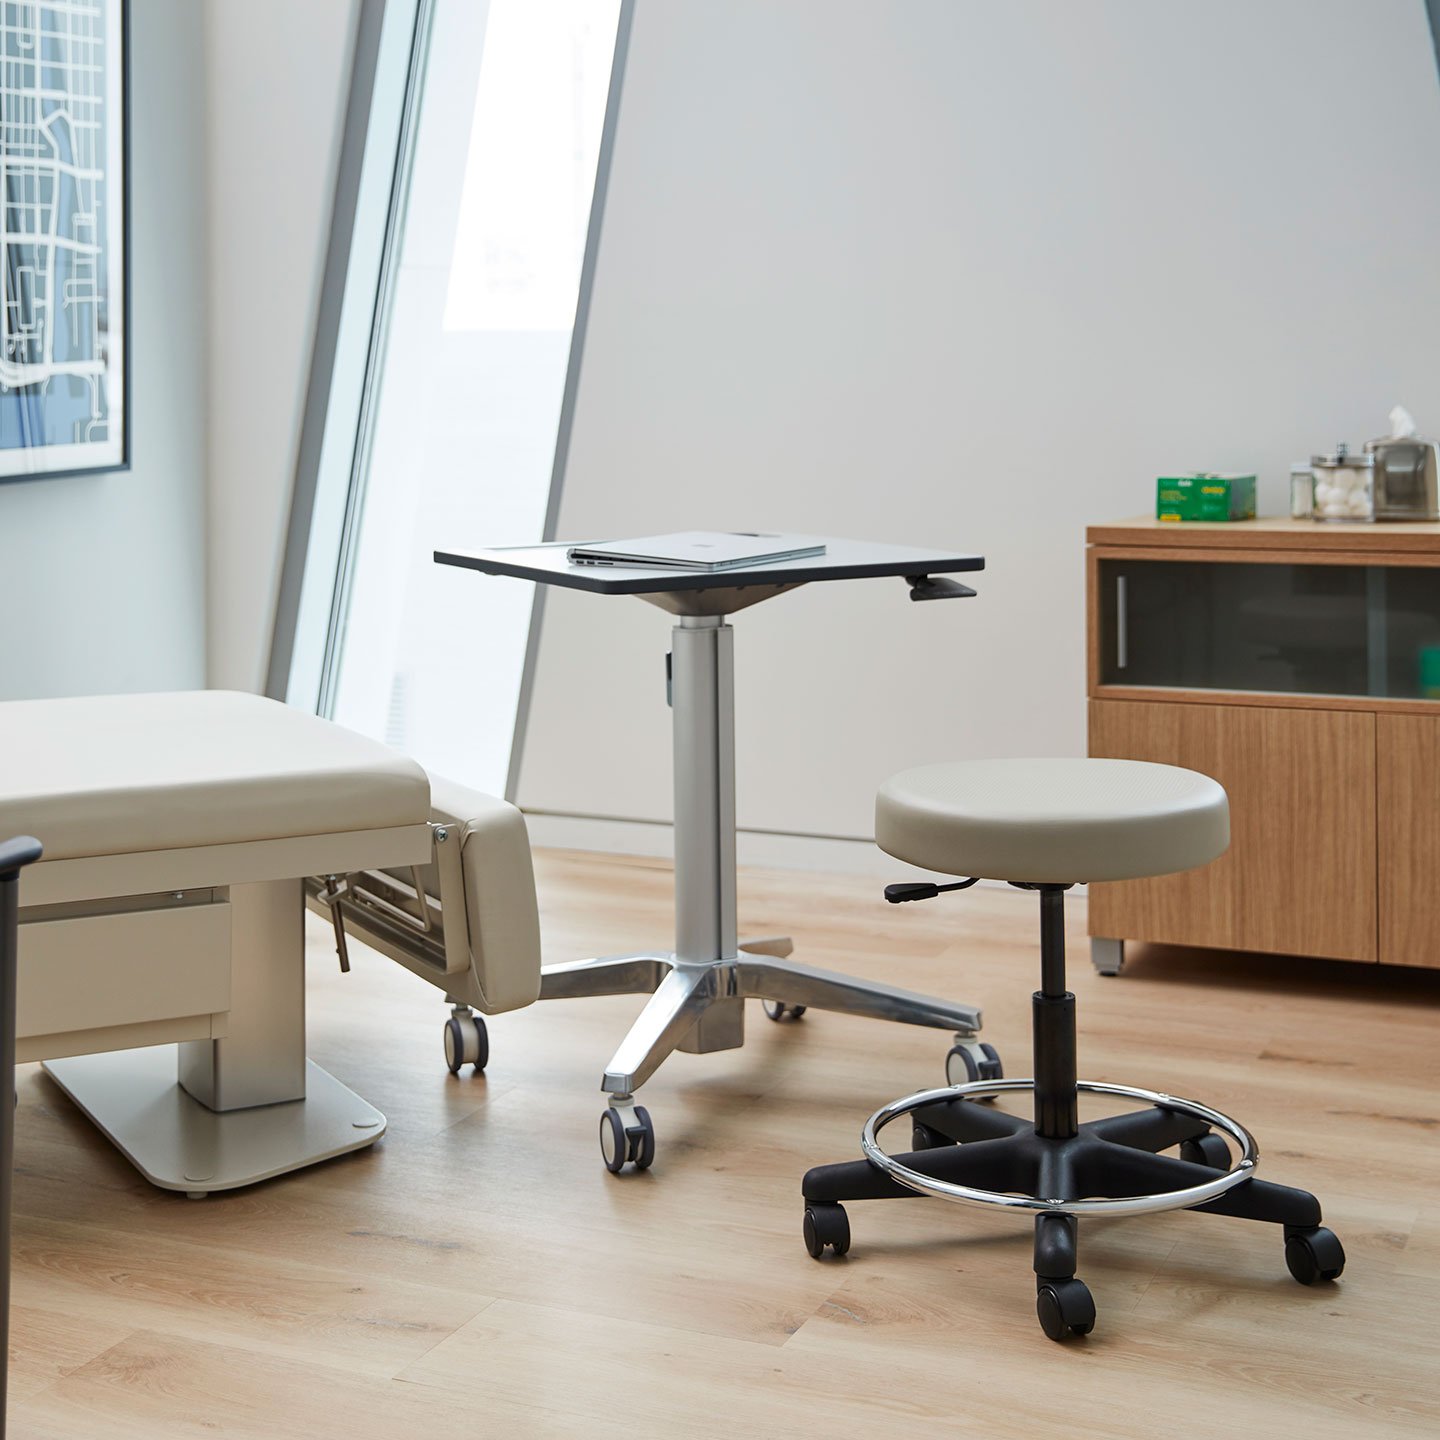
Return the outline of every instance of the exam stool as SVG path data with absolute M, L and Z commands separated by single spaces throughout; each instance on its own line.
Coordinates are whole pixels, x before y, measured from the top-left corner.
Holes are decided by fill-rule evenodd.
M 1186 1208 L 1282 1225 L 1286 1262 L 1294 1278 L 1306 1285 L 1338 1278 L 1346 1260 L 1338 1237 L 1322 1226 L 1319 1202 L 1307 1192 L 1257 1179 L 1258 1148 L 1241 1123 L 1201 1103 L 1146 1089 L 1076 1080 L 1075 996 L 1065 986 L 1064 893 L 1073 883 L 1150 877 L 1199 867 L 1222 855 L 1229 842 L 1228 798 L 1214 779 L 1177 767 L 1114 758 L 966 761 L 922 767 L 892 777 L 876 797 L 876 840 L 887 854 L 935 873 L 966 877 L 955 885 L 891 885 L 886 896 L 896 903 L 927 898 L 989 877 L 1038 893 L 1041 912 L 1041 988 L 1033 997 L 1034 1079 L 976 1080 L 922 1092 L 885 1105 L 866 1121 L 860 1142 L 866 1159 L 812 1168 L 803 1179 L 805 1243 L 812 1257 L 848 1252 L 851 1232 L 842 1201 L 926 1195 L 1033 1216 L 1038 1319 L 1051 1340 L 1090 1333 L 1096 1317 L 1092 1295 L 1076 1274 L 1078 1220 L 1086 1215 L 1120 1216 Z M 1144 1109 L 1084 1122 L 1078 1120 L 1079 1093 L 1139 1100 Z M 880 1129 L 903 1115 L 912 1120 L 912 1152 L 890 1155 L 879 1144 Z M 979 1102 L 1012 1092 L 1034 1092 L 1033 1122 Z M 1239 1149 L 1234 1165 L 1225 1136 Z M 1179 1158 L 1158 1153 L 1178 1145 Z

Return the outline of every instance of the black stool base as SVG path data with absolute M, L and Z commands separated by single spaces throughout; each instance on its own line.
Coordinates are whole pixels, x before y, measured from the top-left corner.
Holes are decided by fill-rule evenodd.
M 1064 1202 L 1173 1192 L 1210 1181 L 1230 1164 L 1224 1143 L 1198 1118 L 1157 1106 L 1082 1123 L 1074 1135 L 1055 1138 L 1038 1135 L 1033 1122 L 963 1098 L 919 1109 L 913 1115 L 915 1139 L 926 1147 L 894 1158 L 923 1175 L 976 1189 Z M 1295 1277 L 1305 1284 L 1336 1278 L 1345 1263 L 1338 1239 L 1321 1226 L 1321 1206 L 1310 1192 L 1251 1178 L 1194 1210 L 1281 1225 L 1285 1230 L 1287 1263 Z M 1094 1305 L 1084 1284 L 1076 1279 L 1078 1220 L 1073 1215 L 1051 1213 L 1035 1216 L 1034 1266 L 1039 1319 L 1051 1339 L 1087 1333 L 1094 1323 Z M 849 1231 L 842 1201 L 919 1197 L 866 1160 L 814 1167 L 804 1178 L 807 1244 L 817 1259 L 826 1247 L 825 1236 L 845 1234 L 843 1245 L 833 1244 L 837 1254 L 849 1248 Z M 1190 1159 L 1159 1154 L 1177 1145 Z
M 1111 1214 L 1182 1207 L 1284 1226 L 1286 1265 L 1304 1285 L 1336 1278 L 1344 1268 L 1344 1250 L 1332 1232 L 1322 1226 L 1320 1204 L 1310 1193 L 1241 1175 L 1254 1161 L 1253 1141 L 1239 1124 L 1215 1110 L 1152 1091 L 1078 1081 L 1075 998 L 1065 985 L 1064 896 L 1068 884 L 1020 883 L 1040 896 L 1041 988 L 1033 997 L 1034 1081 L 955 1087 L 955 1092 L 925 1092 L 875 1113 L 865 1134 L 867 1153 L 875 1153 L 874 1127 L 909 1113 L 913 1128 L 913 1152 L 885 1157 L 912 1172 L 912 1183 L 934 1181 L 990 1194 L 947 1194 L 947 1199 L 1004 1208 L 1007 1195 L 1061 1204 L 1110 1200 L 1121 1202 Z M 1038 1318 L 1046 1334 L 1056 1340 L 1089 1333 L 1095 1322 L 1095 1305 L 1085 1284 L 1075 1277 L 1079 1228 L 1077 1215 L 1031 1208 L 1035 1229 L 1034 1264 Z M 916 1197 L 919 1191 L 908 1188 L 868 1159 L 813 1168 L 804 1176 L 806 1246 L 813 1258 L 848 1252 L 851 1232 L 843 1201 Z M 1173 1103 L 1153 1103 L 1135 1112 L 1079 1123 L 1078 1098 L 1085 1089 Z M 1034 1119 L 1021 1119 L 981 1105 L 960 1091 L 1033 1090 Z M 1223 1122 L 1245 1150 L 1235 1171 L 1225 1141 L 1209 1127 Z M 1158 1206 L 1154 1198 L 1209 1185 L 1212 1198 L 1178 1197 Z M 1180 1159 L 1158 1153 L 1179 1145 Z M 1221 1171 L 1233 1177 L 1220 1189 Z

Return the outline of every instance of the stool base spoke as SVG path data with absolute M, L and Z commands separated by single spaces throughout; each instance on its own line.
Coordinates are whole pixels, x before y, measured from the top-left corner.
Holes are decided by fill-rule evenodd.
M 1023 1191 L 1034 1184 L 1037 1172 L 1032 1153 L 1008 1136 L 961 1145 L 908 1153 L 894 1157 L 916 1172 L 944 1182 L 1000 1191 Z M 807 1203 L 830 1203 L 855 1199 L 913 1198 L 919 1193 L 891 1178 L 867 1160 L 816 1167 L 806 1175 L 802 1188 Z
M 966 1099 L 958 1099 L 917 1110 L 913 1116 L 914 1121 L 958 1143 L 1000 1138 L 1030 1131 L 1034 1127 L 1030 1118 L 1011 1115 Z
M 1121 1145 L 1153 1153 L 1168 1149 L 1210 1132 L 1208 1123 L 1191 1115 L 1159 1106 L 1153 1106 L 1145 1109 L 1086 1122 L 1083 1129 L 1092 1136 Z

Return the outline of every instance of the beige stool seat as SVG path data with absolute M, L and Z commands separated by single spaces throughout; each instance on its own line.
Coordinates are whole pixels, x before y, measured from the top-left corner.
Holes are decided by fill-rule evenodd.
M 1162 875 L 1204 865 L 1222 854 L 1230 841 L 1226 792 L 1215 780 L 1184 768 L 1132 760 L 1047 758 L 962 761 L 914 768 L 892 777 L 877 793 L 876 844 L 895 858 L 937 873 L 1033 883 L 1109 881 Z

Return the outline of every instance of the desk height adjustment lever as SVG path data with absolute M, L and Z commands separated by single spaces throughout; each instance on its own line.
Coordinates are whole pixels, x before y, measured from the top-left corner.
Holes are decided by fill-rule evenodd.
M 940 576 L 921 575 L 906 575 L 905 580 L 910 587 L 910 597 L 913 602 L 974 597 L 977 593 L 974 589 L 955 580 Z
M 889 903 L 897 904 L 934 898 L 943 893 L 967 889 L 978 883 L 979 877 L 971 877 L 955 883 L 941 885 L 928 882 L 902 883 L 887 885 L 884 891 L 884 897 Z

